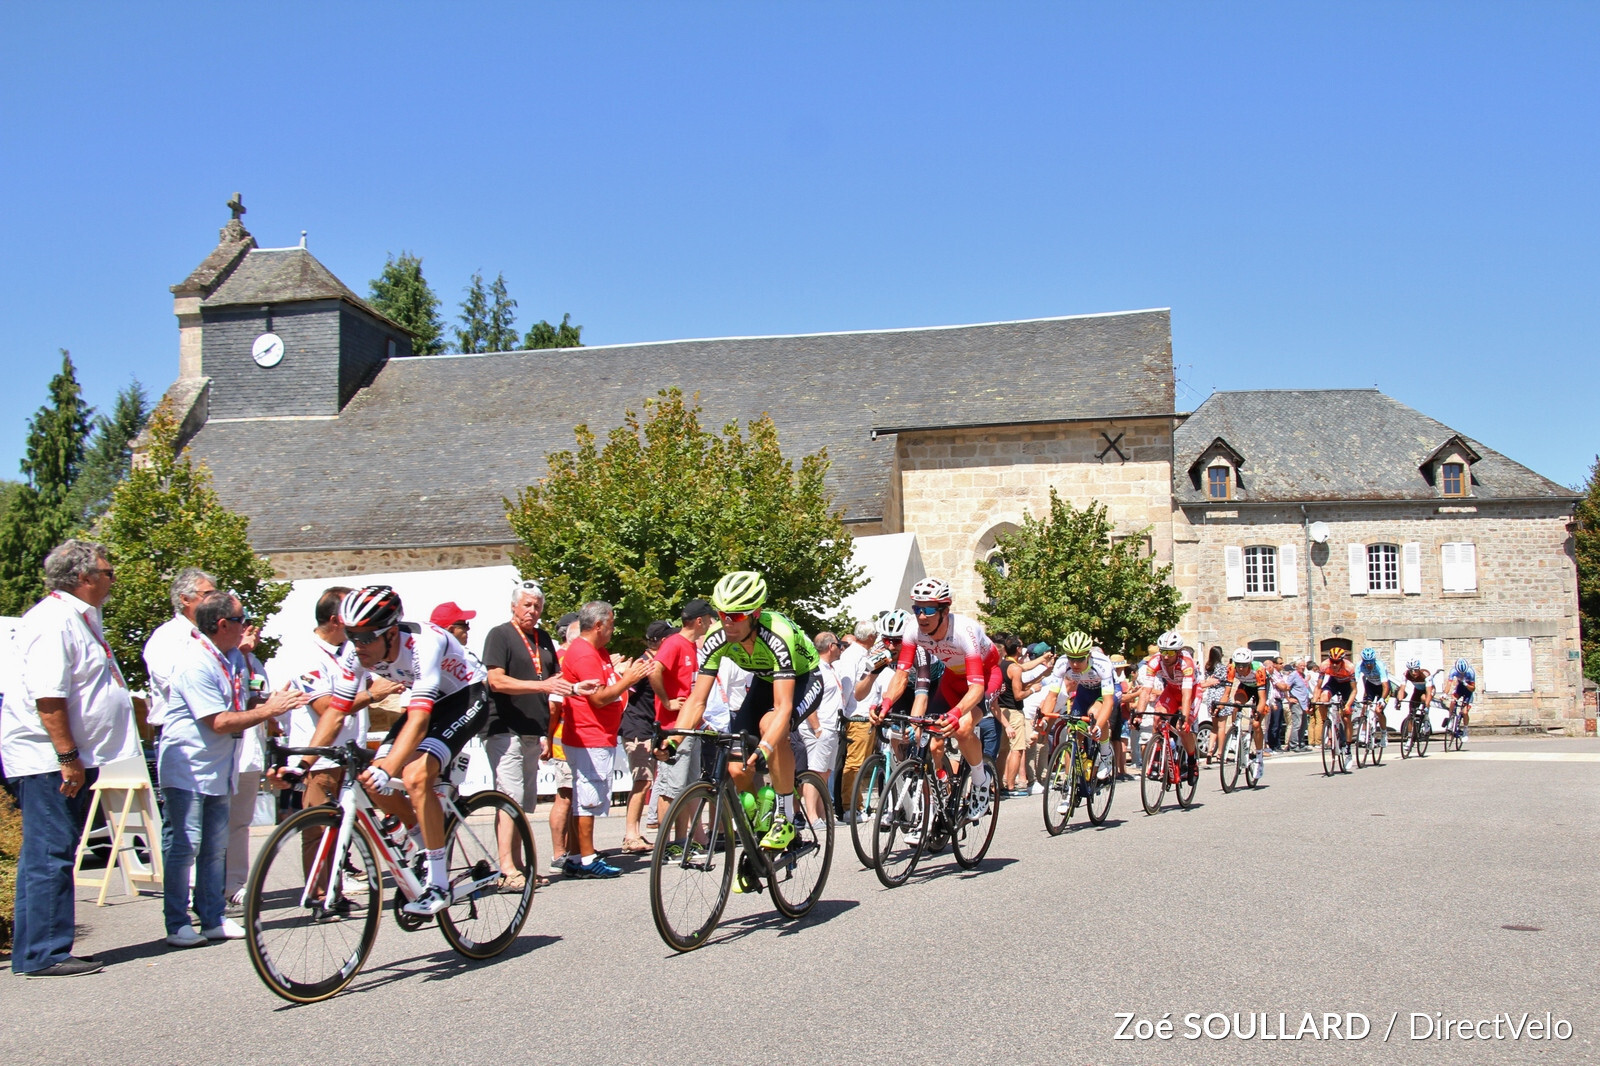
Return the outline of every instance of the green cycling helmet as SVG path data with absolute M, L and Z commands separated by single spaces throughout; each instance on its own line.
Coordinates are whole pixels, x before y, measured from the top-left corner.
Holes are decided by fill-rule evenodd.
M 1081 658 L 1090 655 L 1092 648 L 1092 641 L 1088 634 L 1081 631 L 1076 631 L 1068 634 L 1063 640 L 1061 647 L 1061 654 L 1069 658 Z
M 736 571 L 724 575 L 717 583 L 712 593 L 711 602 L 714 608 L 720 612 L 746 612 L 759 610 L 765 602 L 768 594 L 767 583 L 760 573 L 753 571 Z

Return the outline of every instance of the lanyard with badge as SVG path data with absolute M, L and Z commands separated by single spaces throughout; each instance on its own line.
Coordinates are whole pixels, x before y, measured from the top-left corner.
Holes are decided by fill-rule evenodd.
M 192 633 L 193 638 L 199 642 L 221 668 L 223 675 L 228 681 L 233 703 L 232 710 L 238 712 L 243 710 L 242 680 L 240 674 L 232 668 L 225 658 L 216 648 L 213 643 L 196 629 Z
M 522 641 L 532 662 L 534 673 L 534 680 L 542 680 L 544 676 L 541 658 L 520 627 L 512 622 L 512 627 Z
M 119 687 L 127 688 L 126 683 L 109 645 L 95 625 L 89 621 L 88 612 L 80 612 L 73 608 L 73 613 L 81 621 L 104 652 L 112 673 L 113 680 Z M 66 600 L 58 591 L 51 591 L 50 596 L 65 604 Z

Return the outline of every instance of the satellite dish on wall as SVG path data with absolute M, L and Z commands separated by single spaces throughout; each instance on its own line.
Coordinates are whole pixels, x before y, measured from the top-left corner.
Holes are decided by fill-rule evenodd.
M 1310 524 L 1308 528 L 1308 536 L 1311 541 L 1318 544 L 1323 544 L 1328 541 L 1330 534 L 1330 528 L 1326 522 L 1318 521 Z

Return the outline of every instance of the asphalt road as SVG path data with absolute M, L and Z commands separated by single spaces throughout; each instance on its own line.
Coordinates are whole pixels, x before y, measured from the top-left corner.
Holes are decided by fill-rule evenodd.
M 777 920 L 766 897 L 734 896 L 716 940 L 684 957 L 665 949 L 649 918 L 646 864 L 628 860 L 617 881 L 559 883 L 539 893 L 521 939 L 498 961 L 466 963 L 430 928 L 409 935 L 387 920 L 367 967 L 348 991 L 328 1003 L 296 1007 L 272 997 L 256 978 L 241 943 L 170 952 L 162 943 L 159 899 L 79 904 L 80 946 L 110 964 L 101 975 L 55 982 L 0 976 L 0 1062 L 25 1063 L 537 1062 L 543 1064 L 996 1061 L 1003 1063 L 1455 1063 L 1600 1062 L 1600 881 L 1594 855 L 1600 824 L 1600 742 L 1474 738 L 1468 752 L 1386 764 L 1330 781 L 1309 758 L 1272 761 L 1260 790 L 1227 796 L 1205 775 L 1193 810 L 1143 815 L 1135 786 L 1120 786 L 1107 827 L 1046 836 L 1037 799 L 1006 801 L 991 855 L 977 872 L 961 873 L 946 854 L 927 861 L 907 886 L 888 892 L 856 864 L 844 826 L 823 903 L 801 924 Z M 1307 1013 L 1364 1013 L 1371 1030 L 1363 1039 L 1186 1038 L 1210 1013 L 1213 1033 L 1233 1028 L 1233 1013 L 1268 1012 L 1271 1032 L 1297 1032 Z M 1458 1019 L 1565 1019 L 1570 1039 L 1492 1038 L 1411 1040 L 1412 1012 Z M 1172 1039 L 1118 1040 L 1119 1012 L 1135 1012 L 1127 1033 L 1171 1015 Z M 602 821 L 601 846 L 620 842 L 622 818 Z

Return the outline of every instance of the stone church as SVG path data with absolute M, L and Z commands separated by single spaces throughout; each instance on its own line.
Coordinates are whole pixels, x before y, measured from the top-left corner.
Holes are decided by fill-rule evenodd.
M 975 611 L 983 594 L 972 563 L 993 551 L 997 537 L 1046 508 L 1051 486 L 1076 505 L 1103 501 L 1121 536 L 1140 536 L 1156 563 L 1169 565 L 1190 609 L 1181 628 L 1195 646 L 1247 644 L 1292 655 L 1373 644 L 1390 663 L 1415 655 L 1436 666 L 1466 655 L 1484 680 L 1481 720 L 1582 731 L 1572 492 L 1373 389 L 1215 393 L 1191 414 L 1176 410 L 1169 310 L 1159 309 L 959 326 L 781 336 L 721 338 L 472 355 L 412 356 L 409 335 L 345 286 L 304 247 L 260 249 L 243 225 L 238 201 L 218 245 L 172 293 L 179 322 L 179 378 L 168 391 L 193 454 L 210 466 L 224 501 L 249 516 L 254 544 L 289 579 L 448 569 L 505 563 L 514 544 L 501 502 L 543 475 L 545 454 L 570 447 L 579 422 L 603 434 L 663 387 L 698 395 L 708 426 L 771 414 L 790 456 L 828 447 L 832 494 L 856 537 L 912 533 L 925 571 L 951 580 L 961 610 Z

